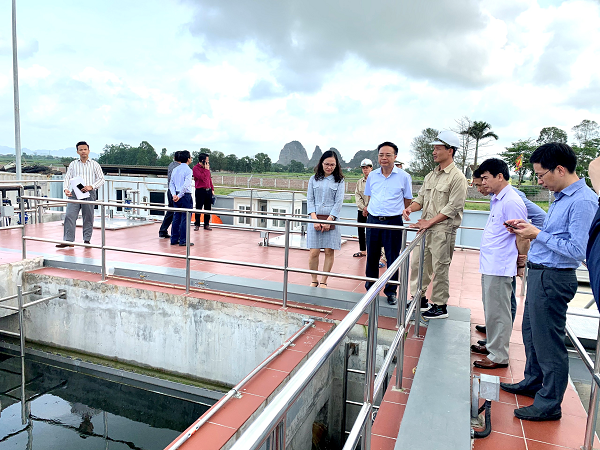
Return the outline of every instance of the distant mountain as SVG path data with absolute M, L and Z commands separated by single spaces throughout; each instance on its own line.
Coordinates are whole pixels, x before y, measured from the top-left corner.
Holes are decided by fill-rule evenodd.
M 76 148 L 74 147 L 69 147 L 69 148 L 53 150 L 33 150 L 26 148 L 21 149 L 22 154 L 35 155 L 49 155 L 55 157 L 77 157 Z M 15 149 L 11 147 L 4 146 L 0 146 L 0 154 L 4 154 L 15 155 Z M 97 159 L 100 155 L 94 152 L 90 152 L 90 157 L 93 159 Z
M 336 148 L 332 147 L 328 150 L 332 151 L 337 154 L 339 160 L 342 168 L 344 168 L 348 167 L 348 165 L 344 160 L 342 156 L 338 150 Z
M 309 163 L 309 159 L 306 150 L 299 141 L 292 141 L 284 145 L 284 146 L 280 152 L 279 157 L 277 164 L 285 165 L 289 165 L 293 159 L 294 160 L 300 162 L 306 167 Z
M 319 146 L 317 145 L 308 164 L 308 167 L 312 168 L 316 166 L 318 163 L 323 153 Z
M 374 168 L 378 168 L 378 153 L 376 149 L 372 150 L 359 150 L 350 161 L 348 164 L 349 167 L 354 168 L 360 167 L 362 160 L 366 158 L 370 159 L 373 163 Z

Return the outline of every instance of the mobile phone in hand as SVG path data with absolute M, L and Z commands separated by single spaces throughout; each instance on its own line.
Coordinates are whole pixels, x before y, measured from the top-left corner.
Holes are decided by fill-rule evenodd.
M 512 226 L 514 225 L 509 224 L 506 222 L 504 222 L 504 224 L 505 226 L 514 230 L 518 229 L 516 228 L 518 227 Z
M 82 190 L 84 187 L 84 185 L 80 183 L 77 185 L 78 189 Z

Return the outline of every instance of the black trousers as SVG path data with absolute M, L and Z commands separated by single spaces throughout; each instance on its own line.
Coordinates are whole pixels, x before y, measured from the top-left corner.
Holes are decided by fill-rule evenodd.
M 394 230 L 367 228 L 366 233 L 367 256 L 366 269 L 366 277 L 379 278 L 379 262 L 381 254 L 381 248 L 384 248 L 385 253 L 388 264 L 392 264 L 398 257 L 401 249 L 402 235 L 402 230 Z M 384 225 L 395 225 L 402 226 L 403 222 L 401 214 L 391 219 L 381 221 L 369 214 L 367 218 L 367 223 L 372 223 Z M 386 284 L 384 290 L 385 296 L 397 295 L 397 285 Z M 392 275 L 391 280 L 398 281 L 398 270 Z M 372 286 L 373 282 L 365 282 L 365 286 L 367 290 Z
M 173 219 L 173 212 L 168 210 L 165 214 L 164 218 L 159 231 L 159 236 L 163 236 L 168 234 L 168 230 L 172 223 Z M 172 208 L 174 205 L 173 198 L 170 190 L 167 190 L 168 206 Z
M 195 208 L 198 209 L 211 210 L 212 202 L 212 189 L 196 188 L 195 191 L 195 200 L 196 204 Z M 210 218 L 210 214 L 204 214 L 204 226 L 205 228 L 209 226 Z M 195 226 L 200 226 L 200 214 L 196 213 L 195 216 Z
M 569 301 L 574 297 L 577 289 L 577 278 L 574 270 L 564 271 L 548 269 L 538 269 L 530 267 L 528 274 L 527 293 L 525 304 L 522 327 L 523 342 L 525 346 L 526 362 L 524 373 L 524 380 L 519 383 L 521 387 L 533 390 L 538 390 L 534 400 L 534 405 L 539 409 L 548 413 L 553 413 L 561 410 L 561 404 L 567 386 L 569 368 L 568 355 L 564 340 L 565 336 L 566 313 Z
M 366 251 L 366 232 L 364 227 L 358 227 L 359 248 L 361 252 L 362 252 Z M 363 215 L 362 211 L 358 210 L 357 222 L 360 223 L 367 223 L 367 217 Z

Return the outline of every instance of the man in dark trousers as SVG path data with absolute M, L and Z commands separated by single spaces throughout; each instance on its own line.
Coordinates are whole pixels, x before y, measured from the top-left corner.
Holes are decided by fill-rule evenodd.
M 173 197 L 169 189 L 169 186 L 173 169 L 181 163 L 177 161 L 179 152 L 174 153 L 173 161 L 169 164 L 168 168 L 167 187 L 167 192 L 168 206 L 172 208 L 174 207 Z M 171 225 L 173 218 L 173 211 L 167 211 L 165 215 L 159 231 L 159 238 L 169 238 L 171 237 L 168 232 L 168 230 Z
M 211 176 L 209 162 L 209 155 L 205 153 L 200 153 L 198 157 L 198 162 L 193 169 L 193 177 L 195 181 L 195 193 L 196 209 L 211 210 L 212 202 L 212 197 L 214 193 L 214 188 Z M 210 222 L 210 214 L 204 214 L 204 230 L 211 231 L 209 224 Z M 200 225 L 200 213 L 195 213 L 195 226 L 194 230 L 198 232 Z
M 558 420 L 562 416 L 561 405 L 568 381 L 569 364 L 567 350 L 564 342 L 567 306 L 577 291 L 578 282 L 575 271 L 584 259 L 589 236 L 590 226 L 598 208 L 598 197 L 575 172 L 577 158 L 571 147 L 566 144 L 553 142 L 543 145 L 535 150 L 530 158 L 539 184 L 554 192 L 556 197 L 549 209 L 547 217 L 541 230 L 523 219 L 507 220 L 509 230 L 526 239 L 532 240 L 528 257 L 528 280 L 522 327 L 523 342 L 525 347 L 526 361 L 523 380 L 517 383 L 501 383 L 501 388 L 507 392 L 524 395 L 534 398 L 533 405 L 515 409 L 514 414 L 518 419 L 536 421 Z
M 590 231 L 589 240 L 586 255 L 586 260 L 589 273 L 591 287 L 597 306 L 600 312 L 600 208 L 593 221 Z M 588 173 L 595 191 L 600 195 L 600 157 L 594 160 L 590 163 Z

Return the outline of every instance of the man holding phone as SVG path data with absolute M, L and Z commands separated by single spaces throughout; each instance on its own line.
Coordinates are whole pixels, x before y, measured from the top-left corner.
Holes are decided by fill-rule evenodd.
M 83 193 L 89 193 L 89 197 L 80 199 L 90 203 L 88 204 L 68 203 L 64 221 L 64 241 L 73 242 L 75 238 L 76 221 L 81 209 L 83 224 L 83 235 L 84 243 L 90 244 L 93 229 L 94 213 L 94 207 L 93 202 L 97 200 L 96 190 L 104 184 L 105 180 L 101 167 L 97 162 L 89 159 L 89 146 L 85 141 L 81 141 L 76 144 L 77 152 L 80 158 L 72 161 L 69 165 L 64 178 L 63 186 L 65 195 L 72 200 L 77 200 L 77 197 L 71 189 L 71 180 L 75 178 L 79 178 L 84 181 L 76 186 Z M 57 248 L 73 247 L 72 244 L 61 243 L 56 245 Z

